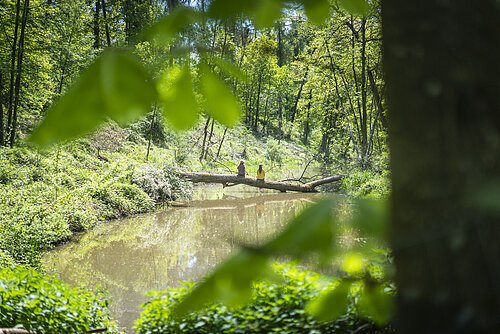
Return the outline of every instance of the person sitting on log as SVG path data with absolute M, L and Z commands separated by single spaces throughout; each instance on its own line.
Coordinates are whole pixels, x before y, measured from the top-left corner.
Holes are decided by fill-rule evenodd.
M 244 177 L 245 177 L 246 172 L 244 162 L 245 161 L 241 160 L 240 163 L 237 168 L 238 170 L 237 176 Z
M 264 165 L 260 164 L 258 169 L 257 171 L 257 175 L 256 177 L 257 181 L 262 182 L 266 181 L 265 180 L 265 171 L 263 170 L 263 166 Z

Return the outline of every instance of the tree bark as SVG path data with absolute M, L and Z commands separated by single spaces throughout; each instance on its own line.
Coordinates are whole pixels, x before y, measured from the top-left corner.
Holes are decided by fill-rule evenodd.
M 17 49 L 18 38 L 20 21 L 20 15 L 21 7 L 20 0 L 17 0 L 16 5 L 16 12 L 14 28 L 14 34 L 11 49 L 11 56 L 9 88 L 8 107 L 7 116 L 6 137 L 6 146 L 9 130 L 11 128 L 13 108 L 14 104 L 14 89 L 16 67 Z
M 95 3 L 95 8 L 93 22 L 94 26 L 93 24 L 94 43 L 93 45 L 94 49 L 99 49 L 101 45 L 100 38 L 100 21 L 99 19 L 101 7 L 101 0 L 96 0 Z
M 332 176 L 304 184 L 300 184 L 298 185 L 289 183 L 274 181 L 268 181 L 262 182 L 250 177 L 241 177 L 236 175 L 228 174 L 193 173 L 178 173 L 178 175 L 194 183 L 219 183 L 224 185 L 233 184 L 243 184 L 259 188 L 278 190 L 282 192 L 290 191 L 299 192 L 318 192 L 315 188 L 321 185 L 338 181 L 342 179 L 342 176 Z
M 382 4 L 384 57 L 384 65 L 386 73 L 392 167 L 391 241 L 396 265 L 396 282 L 398 289 L 398 313 L 395 324 L 399 333 L 500 333 L 500 225 L 498 221 L 498 203 L 500 171 L 500 68 L 498 61 L 500 54 L 500 4 L 494 0 L 474 1 L 466 0 L 444 1 L 437 0 L 417 1 L 384 0 Z
M 21 30 L 19 39 L 17 57 L 18 57 L 17 61 L 16 80 L 15 84 L 14 103 L 12 116 L 12 120 L 10 128 L 9 140 L 9 144 L 11 148 L 14 146 L 16 129 L 17 127 L 17 121 L 18 109 L 20 102 L 21 79 L 22 75 L 22 66 L 23 62 L 24 50 L 25 33 L 29 8 L 29 0 L 25 0 L 23 8 L 23 15 L 21 25 Z
M 107 11 L 106 4 L 105 0 L 101 0 L 101 5 L 102 9 L 103 17 L 105 28 L 106 40 L 108 48 L 109 47 L 111 47 L 111 41 L 110 34 L 109 23 L 107 19 Z

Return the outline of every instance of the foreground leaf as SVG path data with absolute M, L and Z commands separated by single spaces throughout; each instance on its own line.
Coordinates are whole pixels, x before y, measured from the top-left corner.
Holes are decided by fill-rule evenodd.
M 240 305 L 247 301 L 251 296 L 252 291 L 251 289 L 253 281 L 271 276 L 272 271 L 267 256 L 256 252 L 246 251 L 240 251 L 240 252 L 219 266 L 209 277 L 194 288 L 193 291 L 174 308 L 173 315 L 180 317 L 188 313 L 202 308 L 205 304 L 215 302 L 225 303 L 229 305 Z
M 307 307 L 308 312 L 312 314 L 320 321 L 331 321 L 336 319 L 346 312 L 348 301 L 348 297 L 352 283 L 349 281 L 342 281 L 338 286 L 310 302 Z
M 155 24 L 147 31 L 146 35 L 149 40 L 155 39 L 159 42 L 166 44 L 177 38 L 177 34 L 190 25 L 201 20 L 203 14 L 191 8 L 183 6 L 179 6 L 171 13 L 163 18 Z
M 352 14 L 361 15 L 366 15 L 367 12 L 369 7 L 367 1 L 365 0 L 339 0 L 339 4 L 346 10 L 350 13 Z
M 148 75 L 136 58 L 125 52 L 114 50 L 107 50 L 81 75 L 77 82 L 49 109 L 45 118 L 33 133 L 30 140 L 36 144 L 44 146 L 71 139 L 87 134 L 108 118 L 114 120 L 120 124 L 125 124 L 138 118 L 150 110 L 151 105 L 156 97 L 156 90 Z
M 189 66 L 186 65 L 181 68 L 175 67 L 163 75 L 158 83 L 159 99 L 163 106 L 165 119 L 169 121 L 176 129 L 187 129 L 194 125 L 198 119 L 198 106 L 195 95 L 193 91 L 192 81 Z
M 200 65 L 202 91 L 205 98 L 205 105 L 207 113 L 222 124 L 232 128 L 240 119 L 241 112 L 239 104 L 234 95 L 226 84 L 209 69 L 207 65 Z
M 335 202 L 333 199 L 325 199 L 307 208 L 288 225 L 284 231 L 273 240 L 263 247 L 266 251 L 291 255 L 297 257 L 303 257 L 313 253 L 317 253 L 328 256 L 332 251 L 334 246 L 334 229 L 332 209 Z
M 387 324 L 391 318 L 393 314 L 394 308 L 394 303 L 393 296 L 387 292 L 385 292 L 383 286 L 379 285 L 373 286 L 369 285 L 365 285 L 365 287 L 359 301 L 359 305 L 360 311 L 373 320 L 376 324 L 381 325 Z

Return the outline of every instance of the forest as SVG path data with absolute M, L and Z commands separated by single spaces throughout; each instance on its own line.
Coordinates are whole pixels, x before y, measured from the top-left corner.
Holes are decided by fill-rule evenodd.
M 494 0 L 469 1 L 325 0 L 261 0 L 252 2 L 224 0 L 0 0 L 0 333 L 497 333 L 500 329 L 500 257 L 498 217 L 499 180 L 500 106 L 497 58 L 500 54 L 500 3 Z

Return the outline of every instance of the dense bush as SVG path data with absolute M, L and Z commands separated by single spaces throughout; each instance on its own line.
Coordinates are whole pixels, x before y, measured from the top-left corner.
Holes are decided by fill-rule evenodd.
M 378 198 L 383 198 L 390 193 L 390 179 L 387 171 L 380 173 L 367 170 L 358 170 L 360 171 L 353 170 L 342 180 L 341 185 L 342 189 L 350 195 L 357 197 Z
M 249 303 L 241 307 L 230 307 L 222 305 L 207 305 L 203 310 L 190 314 L 183 318 L 174 318 L 171 311 L 175 306 L 190 290 L 192 286 L 188 286 L 151 293 L 152 299 L 143 305 L 144 310 L 136 323 L 136 331 L 141 334 L 160 333 L 271 333 L 347 333 L 358 330 L 357 333 L 391 333 L 390 327 L 378 328 L 371 322 L 360 317 L 355 305 L 356 293 L 352 294 L 350 304 L 346 312 L 335 321 L 325 322 L 318 321 L 306 311 L 306 303 L 319 294 L 330 282 L 326 282 L 322 276 L 309 272 L 305 272 L 286 266 L 279 270 L 283 279 L 282 283 L 259 282 L 254 285 L 253 294 Z
M 91 329 L 98 328 L 107 328 L 109 333 L 117 333 L 116 324 L 111 321 L 107 308 L 108 304 L 103 295 L 87 292 L 83 290 L 69 287 L 57 279 L 52 277 L 43 275 L 31 269 L 25 269 L 19 266 L 14 269 L 6 268 L 0 270 L 0 328 L 22 328 L 40 333 L 84 333 Z
M 176 177 L 174 171 L 168 168 L 158 168 L 154 166 L 144 166 L 144 167 L 136 170 L 133 175 L 132 182 L 137 185 L 147 193 L 154 201 L 159 202 L 170 200 L 175 200 L 178 198 L 190 198 L 192 190 L 192 185 Z
M 158 193 L 163 191 L 171 198 L 187 196 L 190 190 L 160 162 L 146 164 L 139 146 L 125 143 L 113 145 L 113 150 L 101 150 L 101 155 L 107 155 L 108 162 L 99 159 L 96 150 L 89 140 L 83 139 L 73 143 L 45 151 L 39 151 L 25 147 L 0 148 L 0 268 L 7 265 L 13 260 L 17 263 L 37 266 L 42 252 L 70 238 L 75 232 L 87 230 L 100 221 L 141 213 L 153 209 L 155 203 L 165 199 L 165 196 L 156 196 L 145 182 L 138 182 L 134 175 L 141 175 L 140 172 L 149 168 L 162 171 L 161 180 L 168 180 L 168 185 L 158 184 L 154 190 Z

